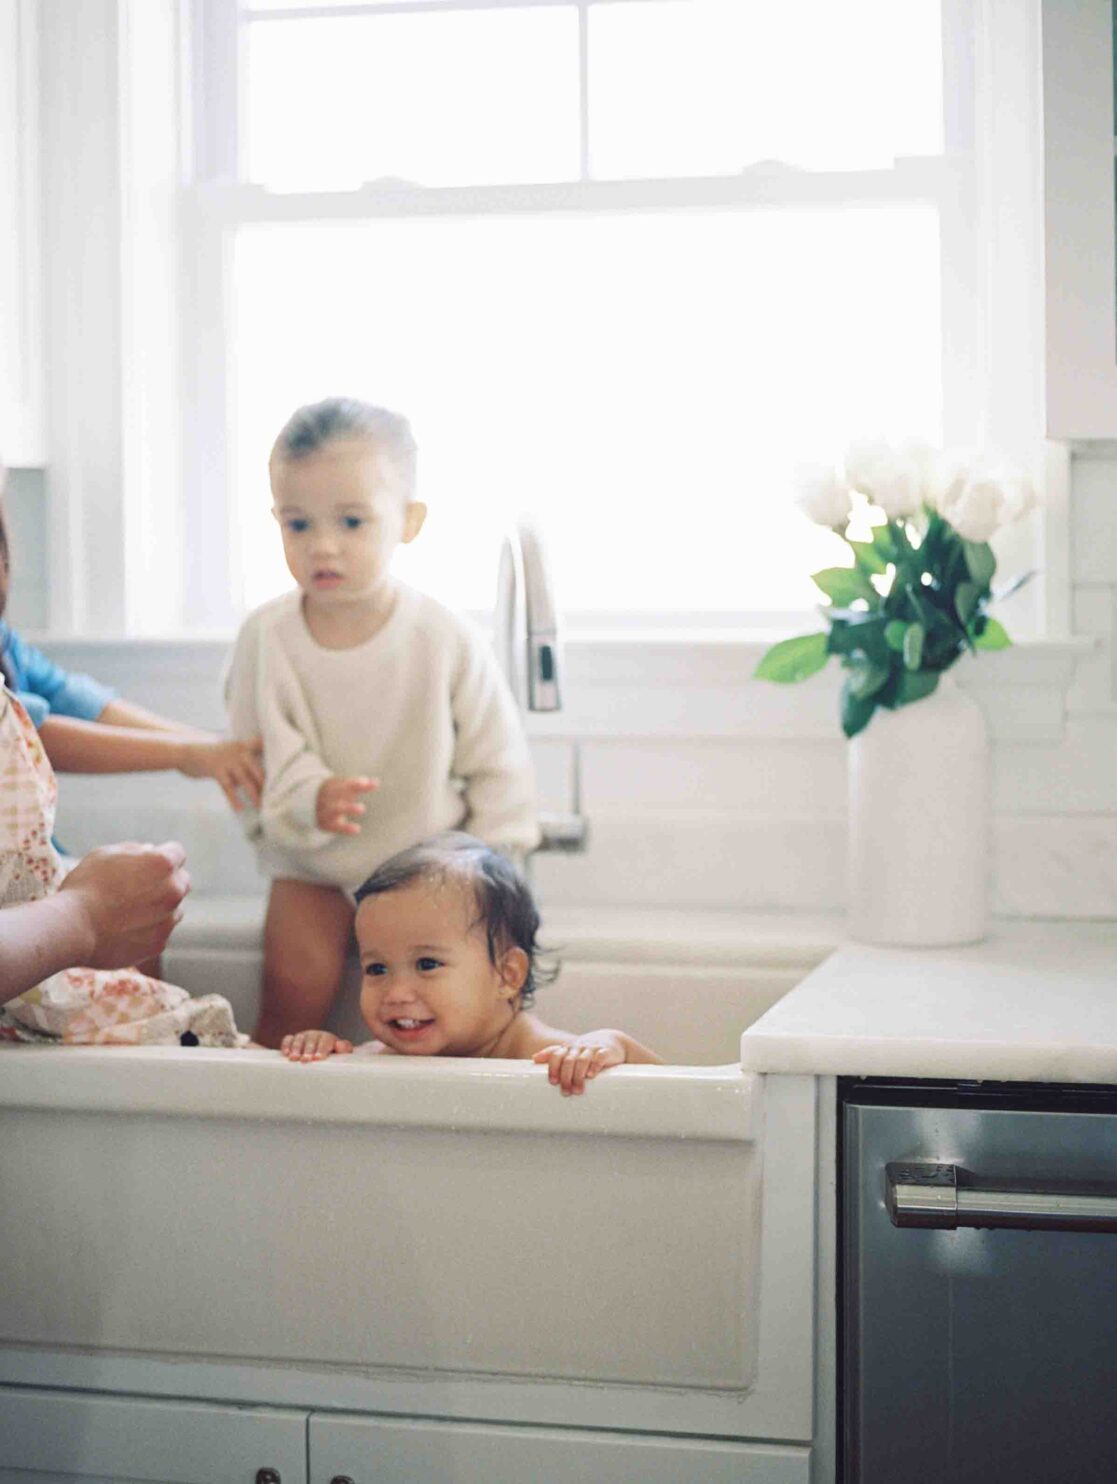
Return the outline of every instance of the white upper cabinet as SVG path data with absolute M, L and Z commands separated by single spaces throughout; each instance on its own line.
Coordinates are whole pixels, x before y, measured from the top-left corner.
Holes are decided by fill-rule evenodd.
M 1115 284 L 1114 99 L 1112 6 L 1109 0 L 1042 0 L 1044 249 L 1047 436 L 1054 439 L 1117 438 L 1117 288 Z
M 38 138 L 37 36 L 35 0 L 0 0 L 0 456 L 8 466 L 41 466 L 45 461 L 42 390 Z

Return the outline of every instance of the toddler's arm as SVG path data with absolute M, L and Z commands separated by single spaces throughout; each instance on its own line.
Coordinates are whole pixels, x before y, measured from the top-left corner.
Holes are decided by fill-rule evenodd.
M 360 816 L 366 811 L 361 797 L 376 787 L 375 779 L 335 777 L 321 756 L 318 728 L 297 678 L 277 639 L 251 617 L 240 630 L 223 684 L 233 736 L 248 737 L 258 732 L 263 740 L 265 775 L 257 816 L 249 819 L 248 835 L 262 835 L 284 849 L 319 850 L 337 835 L 358 833 Z
M 166 727 L 136 727 L 83 721 L 71 717 L 48 715 L 40 725 L 40 738 L 54 768 L 59 772 L 91 773 L 177 770 L 190 777 L 211 777 L 219 783 L 234 811 L 242 807 L 239 790 L 254 804 L 259 804 L 263 775 L 259 759 L 260 740 L 232 741 L 193 731 L 176 731 Z
M 662 1064 L 660 1057 L 624 1032 L 614 1029 L 602 1029 L 548 1044 L 535 1052 L 532 1058 L 534 1062 L 548 1064 L 550 1083 L 558 1086 L 564 1096 L 584 1093 L 586 1082 L 602 1071 L 619 1064 Z

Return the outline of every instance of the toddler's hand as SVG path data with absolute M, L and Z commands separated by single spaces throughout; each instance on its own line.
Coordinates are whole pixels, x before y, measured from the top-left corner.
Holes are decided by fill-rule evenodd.
M 263 748 L 259 737 L 247 741 L 207 739 L 183 743 L 180 771 L 190 777 L 212 777 L 220 786 L 233 810 L 239 812 L 243 806 L 240 794 L 244 795 L 255 808 L 259 806 L 264 779 L 264 774 L 260 759 Z
M 281 1053 L 287 1058 L 297 1062 L 310 1062 L 327 1058 L 332 1054 L 350 1054 L 354 1048 L 352 1042 L 339 1038 L 329 1031 L 321 1030 L 311 1030 L 284 1036 L 280 1046 Z
M 357 777 L 333 777 L 326 780 L 319 788 L 316 802 L 316 820 L 319 830 L 343 834 L 356 835 L 360 830 L 359 819 L 366 813 L 366 806 L 361 800 L 362 795 L 375 790 L 379 787 L 379 780 L 361 776 Z
M 578 1095 L 584 1093 L 586 1082 L 605 1069 L 624 1063 L 626 1058 L 622 1046 L 612 1041 L 604 1041 L 597 1036 L 588 1036 L 577 1039 L 569 1044 L 556 1044 L 546 1047 L 535 1053 L 532 1059 L 535 1063 L 549 1063 L 549 1083 L 559 1086 L 563 1096 Z

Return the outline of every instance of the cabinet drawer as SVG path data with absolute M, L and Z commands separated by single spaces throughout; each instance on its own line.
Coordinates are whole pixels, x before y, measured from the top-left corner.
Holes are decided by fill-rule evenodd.
M 582 1484 L 586 1480 L 606 1481 L 610 1484 L 809 1484 L 809 1449 L 777 1445 L 732 1443 L 595 1432 L 586 1430 L 310 1415 L 311 1484 L 329 1484 L 342 1479 L 357 1484 L 525 1484 Z
M 272 1469 L 282 1484 L 306 1484 L 306 1413 L 299 1412 L 33 1390 L 0 1388 L 0 1484 L 119 1484 L 253 1484 L 260 1469 Z

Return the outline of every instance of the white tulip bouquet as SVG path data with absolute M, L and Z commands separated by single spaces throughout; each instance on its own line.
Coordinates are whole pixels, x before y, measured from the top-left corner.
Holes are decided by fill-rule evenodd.
M 984 456 L 946 453 L 912 440 L 896 445 L 881 441 L 860 441 L 847 451 L 841 476 L 828 466 L 801 466 L 797 479 L 798 505 L 810 519 L 834 530 L 850 547 L 853 565 L 830 567 L 813 574 L 813 580 L 829 602 L 822 610 L 830 629 L 778 642 L 762 657 L 755 676 L 780 683 L 800 682 L 821 670 L 834 654 L 847 672 L 841 695 L 841 722 L 849 738 L 865 728 L 878 705 L 893 709 L 928 696 L 935 690 L 940 675 L 966 651 L 1003 649 L 1012 642 L 1001 624 L 985 612 L 990 603 L 1016 590 L 1031 574 L 1024 574 L 997 592 L 991 587 L 997 564 L 988 542 L 998 529 L 1022 516 L 1036 501 L 1031 484 L 1022 476 L 994 464 Z M 885 518 L 869 525 L 870 540 L 856 540 L 848 533 L 858 495 Z

